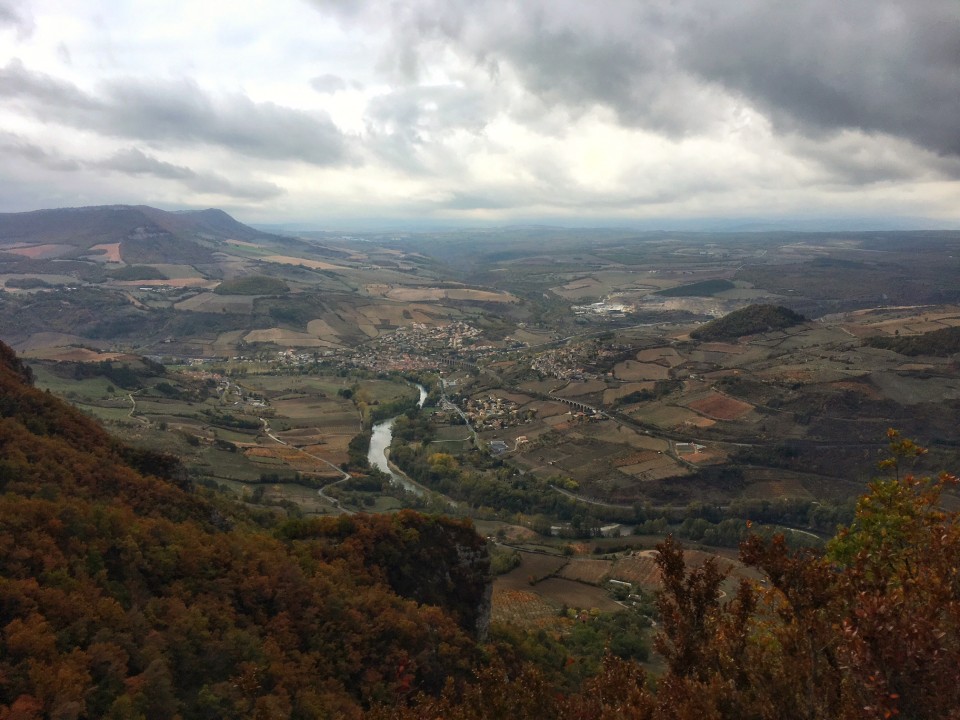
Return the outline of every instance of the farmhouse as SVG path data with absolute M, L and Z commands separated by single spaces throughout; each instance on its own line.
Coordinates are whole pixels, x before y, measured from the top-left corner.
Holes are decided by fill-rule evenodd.
M 505 441 L 499 440 L 494 440 L 489 443 L 490 450 L 494 455 L 499 455 L 508 451 L 509 447 Z

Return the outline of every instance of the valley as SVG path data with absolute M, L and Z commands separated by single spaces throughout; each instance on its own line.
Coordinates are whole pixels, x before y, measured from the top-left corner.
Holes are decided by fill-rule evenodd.
M 495 582 L 494 618 L 526 617 L 536 626 L 567 608 L 616 610 L 616 581 L 640 593 L 652 589 L 628 565 L 669 530 L 713 553 L 725 553 L 745 536 L 746 525 L 786 533 L 795 544 L 817 543 L 845 521 L 887 449 L 886 430 L 894 427 L 930 448 L 925 468 L 957 467 L 959 456 L 960 367 L 955 353 L 901 354 L 886 344 L 960 326 L 960 290 L 956 286 L 960 240 L 958 233 L 677 234 L 528 227 L 479 232 L 350 235 L 310 232 L 294 238 L 263 234 L 213 210 L 179 216 L 143 207 L 75 210 L 63 220 L 0 217 L 0 337 L 28 359 L 39 386 L 67 399 L 126 442 L 180 457 L 194 483 L 232 494 L 257 511 L 292 517 L 412 509 L 467 516 L 487 535 L 520 554 L 520 564 Z M 410 492 L 366 460 L 371 426 L 394 417 L 391 461 L 427 491 Z M 429 392 L 421 410 L 417 383 Z

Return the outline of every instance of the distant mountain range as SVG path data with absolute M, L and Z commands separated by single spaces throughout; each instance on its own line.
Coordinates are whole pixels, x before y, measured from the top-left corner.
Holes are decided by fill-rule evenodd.
M 170 212 L 147 206 L 113 205 L 41 210 L 29 212 L 0 214 L 0 246 L 41 243 L 64 244 L 86 249 L 93 245 L 167 237 L 182 240 L 222 240 L 231 239 L 251 241 L 277 237 L 238 222 L 225 212 L 217 209 L 194 211 Z

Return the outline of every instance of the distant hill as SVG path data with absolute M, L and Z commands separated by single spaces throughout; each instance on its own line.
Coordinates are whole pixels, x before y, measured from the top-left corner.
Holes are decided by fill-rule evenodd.
M 210 249 L 197 244 L 197 240 L 220 241 L 231 239 L 247 241 L 276 237 L 242 224 L 221 210 L 211 209 L 196 211 L 170 212 L 147 206 L 114 205 L 42 210 L 20 213 L 0 213 L 0 246 L 47 244 L 69 246 L 85 252 L 95 245 L 121 244 L 120 252 L 125 262 L 184 262 L 189 264 L 210 261 Z
M 698 340 L 727 340 L 757 333 L 783 329 L 808 321 L 805 317 L 785 307 L 762 304 L 754 304 L 707 323 L 690 333 L 691 337 Z
M 900 354 L 911 356 L 926 355 L 930 356 L 945 357 L 960 353 L 960 327 L 948 327 L 918 335 L 890 337 L 891 336 L 874 336 L 865 340 L 866 345 L 877 348 L 891 350 Z

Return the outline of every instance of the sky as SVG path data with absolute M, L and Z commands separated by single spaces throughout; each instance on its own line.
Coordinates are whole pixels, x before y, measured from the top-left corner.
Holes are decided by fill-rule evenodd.
M 245 222 L 327 227 L 360 223 L 652 223 L 819 218 L 868 227 L 901 217 L 925 226 L 960 227 L 960 2 L 954 0 L 431 0 L 0 0 L 0 212 L 132 202 L 170 209 L 220 207 Z

